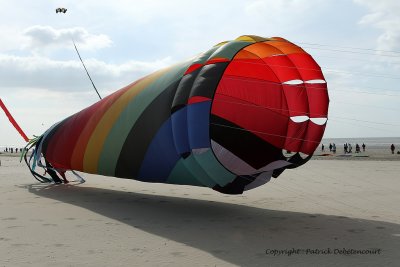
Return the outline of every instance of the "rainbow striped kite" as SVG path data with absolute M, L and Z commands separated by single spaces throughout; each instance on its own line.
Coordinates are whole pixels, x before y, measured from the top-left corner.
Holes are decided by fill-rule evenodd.
M 56 179 L 52 175 L 61 174 L 68 170 L 132 179 L 148 182 L 204 186 L 228 194 L 239 194 L 268 182 L 271 177 L 278 177 L 285 169 L 299 166 L 309 159 L 319 144 L 326 127 L 329 100 L 326 82 L 320 68 L 310 55 L 301 48 L 282 38 L 264 38 L 256 36 L 242 36 L 234 40 L 220 43 L 194 58 L 153 73 L 119 90 L 87 108 L 55 124 L 36 140 L 32 157 L 28 162 L 33 173 L 38 177 L 34 169 L 37 164 L 48 170 L 53 178 L 39 180 L 48 181 Z M 294 152 L 288 156 L 282 150 Z

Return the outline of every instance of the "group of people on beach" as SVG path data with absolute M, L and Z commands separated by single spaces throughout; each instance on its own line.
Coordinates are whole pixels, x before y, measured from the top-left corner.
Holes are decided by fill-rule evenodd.
M 21 153 L 23 149 L 21 148 L 6 147 L 4 150 L 4 152 L 9 153 L 14 153 L 15 150 L 15 154 L 16 153 L 20 152 Z
M 353 149 L 352 145 L 349 143 L 345 143 L 344 146 L 344 154 L 348 154 L 352 153 L 352 149 Z M 361 151 L 361 147 L 362 147 L 363 152 L 365 152 L 366 148 L 366 146 L 364 142 L 360 147 L 360 145 L 357 143 L 356 142 L 355 149 L 355 153 L 360 153 Z
M 350 153 L 352 153 L 352 149 L 353 149 L 352 145 L 349 143 L 345 143 L 344 146 L 344 152 L 345 154 Z M 366 146 L 364 143 L 360 146 L 358 143 L 355 146 L 355 153 L 360 153 L 361 151 L 361 146 L 363 150 L 363 152 L 365 152 Z M 336 144 L 334 143 L 330 143 L 329 146 L 329 151 L 335 154 L 336 152 Z M 321 147 L 322 152 L 325 152 L 325 147 L 323 143 Z
M 336 144 L 334 143 L 330 143 L 329 146 L 329 151 L 335 154 L 336 152 Z M 323 143 L 321 148 L 322 152 L 325 152 L 325 147 Z
M 345 143 L 343 148 L 344 152 L 344 154 L 349 154 L 353 153 L 352 150 L 353 148 L 351 144 L 349 143 Z M 366 146 L 364 142 L 361 146 L 357 143 L 356 142 L 355 149 L 355 153 L 361 153 L 361 148 L 364 153 L 366 150 Z M 336 144 L 334 143 L 330 143 L 329 146 L 329 152 L 333 153 L 334 155 L 336 152 Z M 391 144 L 390 149 L 392 154 L 394 154 L 396 148 L 394 144 Z M 321 151 L 324 152 L 325 152 L 325 147 L 323 143 L 321 146 Z M 400 154 L 400 151 L 398 151 L 397 154 Z

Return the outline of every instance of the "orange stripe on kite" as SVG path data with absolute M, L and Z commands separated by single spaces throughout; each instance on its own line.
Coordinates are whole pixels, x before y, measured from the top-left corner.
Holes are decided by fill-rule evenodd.
M 3 110 L 11 123 L 14 127 L 20 134 L 27 143 L 29 140 L 25 133 L 23 131 L 15 120 L 12 116 L 11 114 L 6 107 L 1 99 L 0 100 L 0 105 Z

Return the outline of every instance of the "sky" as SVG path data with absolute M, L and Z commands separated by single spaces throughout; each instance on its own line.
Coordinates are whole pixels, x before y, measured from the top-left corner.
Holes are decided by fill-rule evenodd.
M 168 0 L 139 1 L 123 0 L 106 1 L 90 0 L 51 0 L 0 0 L 0 97 L 28 136 L 39 135 L 55 123 L 95 103 L 98 99 L 74 49 L 72 38 L 75 42 L 101 96 L 105 96 L 154 71 L 189 58 L 210 48 L 221 41 L 234 39 L 242 35 L 251 34 L 266 37 L 279 36 L 297 44 L 311 54 L 321 67 L 327 82 L 330 99 L 329 118 L 325 134 L 325 138 L 348 137 L 400 137 L 400 89 L 398 85 L 400 74 L 400 0 L 254 0 L 186 1 Z M 0 111 L 0 146 L 23 146 L 25 142 L 9 122 L 4 113 Z M 55 14 L 56 7 L 64 7 L 69 10 L 64 14 Z

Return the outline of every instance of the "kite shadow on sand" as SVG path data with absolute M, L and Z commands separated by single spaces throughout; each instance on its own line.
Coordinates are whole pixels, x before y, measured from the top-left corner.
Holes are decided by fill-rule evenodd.
M 399 244 L 400 225 L 386 222 L 359 219 L 340 216 L 273 210 L 223 202 L 131 192 L 76 186 L 72 185 L 64 186 L 44 186 L 35 184 L 28 187 L 29 191 L 39 196 L 56 200 L 86 209 L 141 230 L 206 252 L 224 261 L 240 266 L 261 266 L 281 264 L 303 264 L 318 263 L 322 265 L 331 264 L 342 262 L 348 265 L 355 265 L 367 262 L 372 265 L 390 266 L 400 259 L 398 252 Z M 344 249 L 381 249 L 382 253 L 378 255 L 306 255 L 278 256 L 266 255 L 266 249 L 292 249 L 290 248 L 311 249 Z

